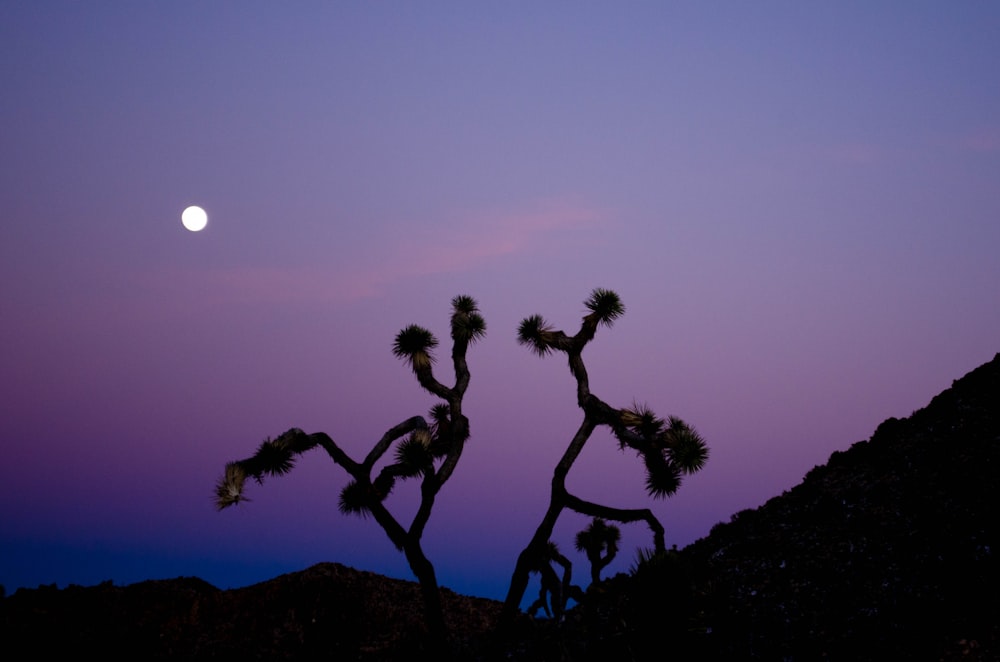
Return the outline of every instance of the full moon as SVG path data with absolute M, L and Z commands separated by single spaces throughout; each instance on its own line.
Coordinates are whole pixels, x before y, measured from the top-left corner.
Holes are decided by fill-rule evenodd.
M 188 231 L 197 232 L 202 230 L 206 227 L 208 219 L 206 212 L 200 206 L 189 206 L 182 212 L 181 219 L 184 226 Z

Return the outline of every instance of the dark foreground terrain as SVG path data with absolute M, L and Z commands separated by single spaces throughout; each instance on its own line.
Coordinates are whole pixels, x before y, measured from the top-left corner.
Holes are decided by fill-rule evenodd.
M 500 603 L 444 592 L 457 659 L 692 660 L 1000 660 L 1000 492 L 1000 356 L 970 373 L 905 420 L 889 419 L 880 425 L 870 440 L 859 442 L 808 473 L 802 483 L 758 508 L 738 513 L 693 545 L 642 565 L 634 576 L 620 575 L 591 588 L 586 599 L 559 624 L 525 619 L 510 638 L 500 642 L 492 633 Z M 419 658 L 423 646 L 421 604 L 417 585 L 331 564 L 322 564 L 254 586 L 224 592 L 196 578 L 86 587 L 22 589 L 0 601 L 0 633 L 6 660 L 39 659 L 62 654 L 142 659 L 291 659 L 382 660 Z

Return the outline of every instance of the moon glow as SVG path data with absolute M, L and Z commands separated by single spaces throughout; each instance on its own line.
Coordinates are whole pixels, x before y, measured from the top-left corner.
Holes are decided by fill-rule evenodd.
M 181 219 L 183 224 L 186 229 L 193 232 L 197 232 L 202 230 L 206 227 L 208 220 L 206 212 L 200 206 L 189 206 L 182 212 Z

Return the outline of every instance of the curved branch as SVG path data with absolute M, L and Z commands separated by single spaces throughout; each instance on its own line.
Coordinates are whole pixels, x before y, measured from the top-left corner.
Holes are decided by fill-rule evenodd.
M 394 517 L 388 510 L 382 502 L 376 502 L 370 505 L 370 511 L 375 520 L 383 529 L 392 542 L 398 550 L 403 550 L 407 548 L 408 538 L 406 530 Z
M 414 372 L 420 385 L 426 390 L 446 401 L 450 400 L 453 395 L 452 389 L 447 388 L 436 379 L 433 374 L 433 368 L 429 365 L 414 368 Z
M 242 494 L 246 476 L 254 478 L 260 485 L 266 475 L 276 476 L 286 474 L 294 465 L 293 458 L 297 455 L 301 455 L 317 446 L 322 446 L 336 463 L 342 466 L 355 478 L 362 476 L 367 480 L 367 473 L 360 464 L 354 461 L 325 433 L 306 434 L 301 429 L 291 428 L 272 441 L 265 441 L 253 456 L 226 464 L 225 475 L 218 481 L 216 488 L 216 505 L 220 510 L 248 499 Z
M 460 399 L 464 396 L 470 381 L 470 373 L 467 362 L 466 357 L 469 341 L 464 339 L 455 339 L 453 347 L 452 356 L 456 381 L 452 393 L 455 398 Z
M 460 406 L 453 407 L 452 424 L 449 433 L 452 438 L 448 452 L 438 471 L 438 487 L 442 486 L 450 477 L 457 465 L 463 451 L 465 442 L 469 436 L 469 428 L 468 419 L 460 413 Z
M 626 523 L 636 522 L 641 520 L 646 522 L 653 534 L 655 550 L 659 552 L 665 551 L 665 529 L 650 509 L 623 509 L 606 506 L 584 500 L 567 492 L 564 498 L 567 507 L 581 514 Z
M 352 459 L 337 445 L 329 435 L 324 432 L 318 432 L 307 435 L 310 440 L 321 446 L 336 463 L 343 467 L 351 475 L 356 478 L 361 473 L 363 466 Z M 363 474 L 367 477 L 367 471 Z
M 363 463 L 366 472 L 370 472 L 376 461 L 381 458 L 395 440 L 404 435 L 418 429 L 428 429 L 428 425 L 422 416 L 414 416 L 398 424 L 388 430 L 367 455 Z M 337 461 L 336 456 L 333 460 Z

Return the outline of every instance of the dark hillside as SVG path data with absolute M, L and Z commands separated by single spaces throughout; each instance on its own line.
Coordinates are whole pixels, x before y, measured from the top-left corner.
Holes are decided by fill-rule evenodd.
M 728 659 L 835 660 L 879 660 L 998 659 L 1000 624 L 1000 506 L 1000 353 L 992 361 L 972 371 L 907 419 L 890 419 L 881 424 L 870 439 L 833 454 L 827 464 L 810 470 L 801 484 L 755 510 L 741 511 L 660 569 L 683 588 L 676 594 L 694 608 L 678 634 L 696 650 L 709 651 Z M 678 579 L 679 569 L 693 582 Z
M 75 658 L 97 653 L 104 659 L 167 660 L 375 660 L 415 659 L 423 648 L 423 614 L 418 584 L 394 579 L 332 563 L 324 563 L 245 588 L 222 591 L 197 578 L 148 581 L 122 587 L 109 583 L 88 587 L 22 589 L 0 601 L 0 634 L 4 642 L 4 660 L 32 660 L 69 655 Z M 456 594 L 444 588 L 442 596 L 460 655 L 471 639 L 490 629 L 501 603 Z

